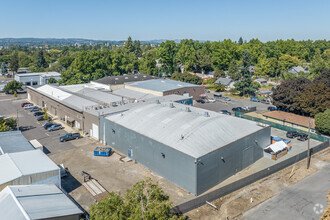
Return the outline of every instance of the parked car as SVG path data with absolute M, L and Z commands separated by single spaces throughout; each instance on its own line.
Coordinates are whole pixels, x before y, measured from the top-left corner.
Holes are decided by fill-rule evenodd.
M 286 137 L 290 138 L 294 138 L 297 137 L 298 133 L 299 132 L 293 131 L 289 131 L 286 133 Z
M 48 131 L 54 131 L 62 129 L 62 125 L 60 124 L 54 124 L 47 128 Z
M 237 111 L 243 111 L 245 110 L 241 107 L 236 107 L 232 108 L 232 111 L 237 112 L 235 111 L 239 112 Z
M 298 133 L 297 136 L 297 140 L 302 141 L 306 141 L 308 139 L 308 135 L 303 133 Z
M 226 101 L 231 101 L 231 99 L 229 97 L 223 96 L 223 99 Z
M 251 97 L 250 100 L 251 101 L 255 102 L 259 102 L 259 99 L 255 97 Z
M 267 109 L 269 110 L 267 111 L 274 111 L 279 110 L 277 108 L 273 106 L 269 106 Z
M 21 106 L 21 107 L 25 107 L 25 105 L 30 104 L 32 103 L 30 103 L 24 102 L 26 103 L 22 103 Z
M 46 130 L 55 123 L 51 122 L 48 121 L 46 122 L 42 125 Z
M 205 102 L 205 100 L 201 99 L 200 100 L 196 100 L 196 102 L 204 104 Z
M 209 100 L 208 98 L 208 102 L 213 103 L 217 102 L 216 101 L 214 98 L 210 98 Z
M 29 109 L 31 113 L 32 112 L 41 111 L 42 109 L 38 107 L 33 107 Z
M 209 100 L 207 99 L 203 99 L 204 101 L 204 103 L 209 103 Z
M 23 108 L 26 110 L 36 106 L 32 105 L 34 104 L 26 104 Z
M 39 116 L 37 117 L 37 121 L 41 121 L 45 120 L 44 117 L 44 115 Z
M 266 99 L 262 99 L 261 102 L 262 103 L 266 104 L 270 104 L 270 100 Z
M 62 142 L 71 140 L 80 138 L 80 133 L 68 133 L 65 135 L 60 137 L 59 140 Z
M 33 116 L 37 116 L 44 115 L 44 112 L 38 111 L 36 112 L 35 113 L 34 111 Z
M 226 110 L 220 110 L 220 113 L 224 114 L 231 115 L 231 112 L 230 112 Z

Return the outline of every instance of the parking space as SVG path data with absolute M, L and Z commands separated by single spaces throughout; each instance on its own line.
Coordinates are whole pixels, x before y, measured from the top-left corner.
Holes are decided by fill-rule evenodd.
M 232 108 L 237 107 L 255 107 L 257 108 L 257 112 L 263 112 L 267 111 L 267 108 L 271 105 L 258 102 L 253 102 L 249 100 L 230 97 L 228 98 L 232 99 L 230 101 L 226 101 L 221 99 L 220 100 L 215 102 L 216 103 L 199 103 L 195 102 L 194 105 L 194 106 L 205 109 L 218 112 L 221 110 L 227 110 L 233 113 Z M 212 97 L 212 94 L 207 94 L 211 97 Z

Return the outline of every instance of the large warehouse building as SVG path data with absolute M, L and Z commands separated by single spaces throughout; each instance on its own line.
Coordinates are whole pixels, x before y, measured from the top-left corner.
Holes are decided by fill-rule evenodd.
M 208 112 L 204 110 L 176 103 L 158 102 L 138 106 L 120 114 L 114 114 L 100 119 L 100 136 L 103 143 L 110 146 L 183 188 L 195 195 L 199 195 L 239 171 L 250 165 L 263 156 L 263 149 L 270 144 L 270 126 L 262 127 L 255 122 L 214 112 Z
M 118 93 L 111 92 L 94 84 L 77 84 L 79 85 L 59 86 L 46 85 L 38 87 L 28 87 L 27 91 L 28 95 L 28 100 L 41 107 L 44 107 L 48 109 L 48 113 L 64 121 L 71 126 L 98 140 L 99 138 L 99 117 L 106 114 L 111 114 L 120 111 L 125 111 L 137 105 L 152 102 L 156 100 L 178 102 L 191 105 L 192 103 L 192 97 L 189 97 L 177 95 L 169 95 L 161 97 L 155 96 L 145 93 L 137 92 L 130 90 L 120 89 L 116 90 Z

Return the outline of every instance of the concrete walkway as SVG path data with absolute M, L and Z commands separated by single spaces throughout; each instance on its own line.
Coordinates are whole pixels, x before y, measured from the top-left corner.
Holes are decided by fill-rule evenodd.
M 272 220 L 283 219 L 291 220 L 309 219 L 307 220 L 315 219 L 319 219 L 328 204 L 326 197 L 330 188 L 330 165 L 327 165 L 319 171 L 294 185 L 291 186 L 279 194 L 255 207 L 246 212 L 241 219 L 247 220 L 264 219 Z

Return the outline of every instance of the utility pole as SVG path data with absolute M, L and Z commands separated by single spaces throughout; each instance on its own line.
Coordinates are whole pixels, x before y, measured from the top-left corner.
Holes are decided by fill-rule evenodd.
M 310 153 L 310 134 L 311 120 L 309 116 L 309 120 L 308 133 L 308 143 L 307 158 L 307 169 L 309 169 L 311 156 Z
M 19 131 L 19 126 L 18 121 L 19 123 L 18 114 L 18 108 L 17 111 L 17 117 L 16 121 L 17 127 L 17 131 Z

